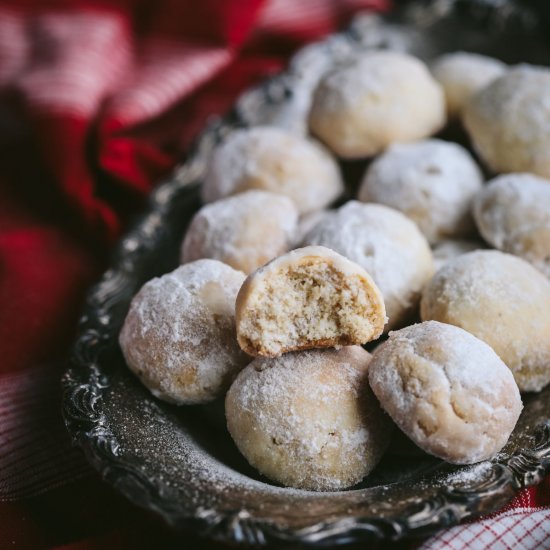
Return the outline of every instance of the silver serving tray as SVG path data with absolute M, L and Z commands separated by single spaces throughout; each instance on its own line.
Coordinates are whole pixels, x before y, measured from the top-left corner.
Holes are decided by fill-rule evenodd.
M 120 242 L 109 269 L 90 292 L 64 380 L 63 412 L 68 431 L 100 474 L 133 502 L 157 513 L 176 529 L 190 529 L 219 540 L 259 545 L 288 542 L 321 546 L 424 535 L 474 516 L 498 510 L 523 488 L 540 482 L 550 467 L 550 387 L 538 394 L 524 396 L 525 409 L 509 442 L 496 458 L 472 467 L 455 467 L 427 455 L 406 456 L 388 455 L 363 483 L 347 492 L 317 493 L 276 487 L 250 467 L 237 451 L 226 430 L 222 404 L 179 408 L 157 401 L 126 369 L 116 339 L 131 298 L 146 280 L 177 267 L 178 249 L 187 223 L 200 204 L 198 192 L 207 156 L 215 144 L 234 127 L 271 123 L 302 133 L 301 114 L 307 109 L 309 93 L 325 67 L 364 49 L 379 47 L 402 49 L 426 59 L 443 52 L 461 49 L 486 53 L 514 63 L 523 61 L 541 63 L 549 59 L 550 48 L 537 15 L 506 1 L 441 0 L 414 4 L 386 17 L 358 15 L 348 30 L 302 49 L 292 60 L 287 71 L 243 95 L 226 118 L 214 120 L 202 134 L 187 161 L 176 170 L 173 177 L 153 191 L 146 214 Z M 350 175 L 364 167 L 353 162 L 343 167 Z

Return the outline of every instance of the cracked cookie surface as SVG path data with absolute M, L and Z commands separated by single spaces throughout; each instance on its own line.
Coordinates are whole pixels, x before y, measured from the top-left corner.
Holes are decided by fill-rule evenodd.
M 469 464 L 490 458 L 504 446 L 516 423 L 522 408 L 520 394 L 511 372 L 488 345 L 460 328 L 435 321 L 428 321 L 390 333 L 389 340 L 376 349 L 369 371 L 369 381 L 382 406 L 406 435 L 425 451 L 452 463 Z

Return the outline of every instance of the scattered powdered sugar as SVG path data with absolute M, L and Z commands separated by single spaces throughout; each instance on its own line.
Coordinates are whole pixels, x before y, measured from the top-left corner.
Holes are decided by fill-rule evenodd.
M 157 397 L 177 403 L 198 403 L 215 399 L 227 386 L 231 379 L 248 361 L 236 343 L 235 333 L 234 302 L 245 275 L 216 260 L 200 260 L 180 267 L 171 273 L 147 282 L 133 299 L 119 338 L 120 344 L 128 365 Z
M 338 197 L 343 191 L 343 184 L 338 166 L 330 154 L 318 143 L 289 133 L 276 127 L 259 127 L 234 130 L 227 138 L 213 153 L 208 166 L 202 190 L 204 201 L 208 202 L 249 189 L 262 189 L 286 195 L 293 200 L 300 213 L 304 213 L 324 208 Z
M 399 212 L 386 206 L 350 201 L 336 211 L 332 212 L 309 232 L 304 239 L 305 244 L 325 246 L 341 254 L 364 268 L 371 276 L 381 291 L 385 301 L 389 324 L 387 329 L 396 325 L 418 302 L 421 290 L 433 273 L 433 262 L 430 247 L 414 222 Z
M 186 233 L 182 248 L 182 261 L 186 262 L 202 258 L 211 258 L 219 260 L 246 273 L 250 273 L 273 258 L 287 251 L 295 235 L 298 216 L 297 211 L 291 199 L 283 195 L 259 190 L 251 190 L 209 204 L 200 209 L 193 219 Z
M 446 476 L 442 481 L 446 485 L 468 485 L 474 482 L 477 482 L 489 473 L 494 466 L 491 462 L 486 461 L 479 463 L 461 469 Z

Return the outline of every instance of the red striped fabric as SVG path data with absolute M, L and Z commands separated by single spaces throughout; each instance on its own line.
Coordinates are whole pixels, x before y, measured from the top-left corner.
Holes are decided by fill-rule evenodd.
M 492 548 L 497 548 L 501 550 L 545 550 L 550 549 L 550 509 L 541 507 L 529 508 L 515 508 L 491 518 L 445 530 L 432 537 L 420 546 L 419 550 L 439 550 L 443 548 L 451 550 L 470 550 Z
M 0 375 L 0 501 L 15 501 L 31 497 L 91 474 L 91 469 L 85 462 L 80 452 L 70 446 L 68 435 L 62 424 L 60 414 L 60 365 L 43 365 L 39 367 L 10 374 Z

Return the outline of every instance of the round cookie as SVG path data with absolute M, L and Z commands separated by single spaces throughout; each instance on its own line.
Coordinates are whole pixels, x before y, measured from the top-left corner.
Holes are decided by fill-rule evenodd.
M 471 203 L 475 194 L 481 190 L 483 181 L 481 172 L 471 156 L 464 148 L 457 144 L 435 139 L 430 139 L 413 143 L 393 145 L 372 163 L 363 178 L 358 197 L 360 201 L 384 204 L 401 211 L 416 223 L 431 244 L 444 238 L 465 236 L 473 232 L 474 225 L 470 212 Z
M 226 396 L 226 414 L 228 429 L 238 448 L 252 466 L 271 479 L 284 485 L 308 490 L 325 491 L 345 489 L 361 481 L 377 464 L 389 442 L 391 423 L 382 411 L 368 385 L 367 374 L 370 355 L 357 345 L 336 350 L 316 350 L 286 354 L 275 359 L 257 358 L 239 374 Z
M 292 134 L 275 127 L 260 126 L 251 128 L 235 130 L 215 149 L 208 164 L 202 189 L 202 200 L 207 203 L 251 189 L 260 189 L 285 195 L 292 199 L 301 214 L 321 209 L 333 202 L 343 191 L 343 184 L 339 169 L 334 159 L 320 144 Z
M 182 263 L 204 258 L 216 259 L 246 273 L 250 273 L 273 258 L 287 251 L 295 235 L 298 216 L 294 203 L 287 197 L 266 191 L 252 190 L 207 205 L 201 208 L 193 218 L 184 238 L 181 254 Z
M 332 212 L 309 232 L 303 243 L 310 245 L 321 245 L 332 249 L 363 267 L 371 276 L 383 295 L 387 315 L 389 319 L 385 329 L 387 331 L 405 323 L 410 316 L 416 312 L 422 289 L 434 273 L 432 254 L 428 243 L 414 222 L 396 210 L 377 204 L 366 204 L 356 201 L 350 201 L 338 209 Z
M 249 276 L 239 291 L 236 302 L 237 339 L 241 348 L 249 354 L 273 357 L 289 351 L 314 348 L 362 344 L 380 337 L 386 320 L 384 302 L 380 291 L 368 273 L 361 267 L 330 249 L 319 246 L 311 246 L 292 251 L 275 259 Z
M 366 53 L 333 70 L 324 76 L 315 92 L 309 122 L 312 133 L 326 143 L 333 152 L 342 158 L 359 158 L 375 155 L 394 142 L 412 141 L 426 137 L 438 131 L 445 124 L 445 108 L 443 91 L 420 60 L 403 53 L 387 51 L 376 51 Z
M 533 265 L 550 278 L 550 180 L 530 174 L 522 174 L 508 174 L 495 178 L 479 193 L 474 202 L 473 212 L 479 230 L 484 239 L 494 247 L 521 257 Z
M 369 369 L 369 383 L 381 405 L 403 431 L 422 449 L 449 462 L 457 464 L 472 464 L 492 457 L 505 445 L 520 415 L 522 404 L 518 388 L 510 371 L 498 356 L 487 344 L 460 328 L 434 321 L 423 322 L 391 333 L 389 339 L 375 350 Z
M 481 157 L 494 172 L 530 172 L 550 179 L 550 156 L 547 152 L 550 148 L 550 69 L 530 66 L 520 66 L 497 79 L 472 97 L 463 111 L 464 123 L 475 147 Z
M 237 293 L 245 278 L 243 273 L 215 260 L 205 259 L 184 265 L 172 272 L 147 282 L 134 297 L 119 336 L 119 343 L 129 368 L 134 372 L 156 397 L 175 404 L 197 404 L 211 401 L 224 394 L 235 375 L 250 361 L 240 349 L 235 338 L 235 325 L 234 304 Z
M 454 52 L 438 57 L 431 65 L 431 72 L 444 90 L 448 116 L 453 117 L 459 116 L 464 106 L 475 93 L 479 91 L 506 72 L 507 65 L 496 59 L 475 53 L 461 52 Z
M 424 290 L 421 302 L 421 320 L 435 320 L 461 327 L 490 345 L 511 370 L 521 391 L 539 391 L 550 382 L 550 281 L 530 264 L 517 257 L 494 250 L 470 252 L 459 257 L 439 270 Z

